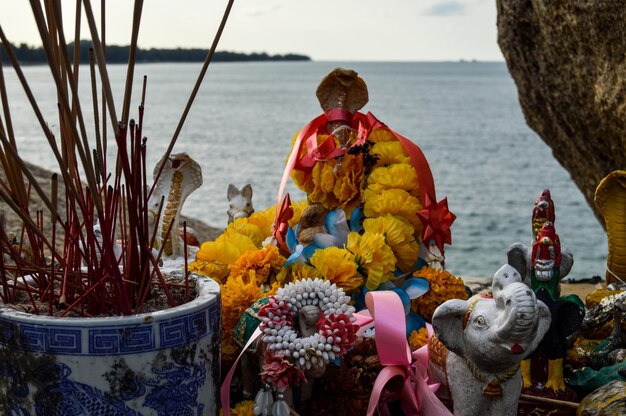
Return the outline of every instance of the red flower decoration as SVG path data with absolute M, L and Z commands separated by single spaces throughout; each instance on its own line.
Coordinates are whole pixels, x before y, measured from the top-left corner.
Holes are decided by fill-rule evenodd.
M 345 314 L 336 315 L 332 314 L 327 319 L 318 321 L 318 328 L 320 334 L 326 337 L 333 337 L 334 339 L 333 346 L 339 347 L 339 351 L 333 351 L 337 354 L 341 355 L 351 348 L 353 346 L 356 339 L 356 333 L 359 327 L 358 325 L 352 324 L 349 317 Z
M 265 356 L 265 360 L 261 374 L 264 383 L 270 383 L 280 390 L 284 389 L 291 385 L 299 385 L 302 381 L 306 381 L 306 379 L 303 371 L 295 367 L 288 361 L 284 359 L 282 355 L 277 355 L 268 350 L 267 349 Z
M 294 319 L 294 315 L 289 306 L 283 302 L 279 302 L 274 296 L 269 296 L 269 302 L 260 309 L 258 313 L 259 318 L 263 321 L 262 328 L 266 327 L 266 322 L 262 319 L 267 318 L 268 320 L 281 325 L 288 324 L 292 327 Z
M 451 244 L 451 225 L 457 217 L 449 211 L 448 206 L 447 197 L 438 202 L 433 202 L 427 194 L 425 200 L 425 208 L 417 212 L 418 217 L 424 226 L 422 233 L 422 241 L 426 244 L 429 240 L 434 240 L 437 246 L 442 253 L 444 252 L 444 244 Z

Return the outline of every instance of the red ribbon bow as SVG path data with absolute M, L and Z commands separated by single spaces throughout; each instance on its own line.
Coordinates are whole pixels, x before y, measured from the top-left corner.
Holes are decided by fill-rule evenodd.
M 301 171 L 308 175 L 318 161 L 331 159 L 346 153 L 347 149 L 338 147 L 332 135 L 328 136 L 322 143 L 317 144 L 317 134 L 326 133 L 326 123 L 338 117 L 332 111 L 318 116 L 302 129 L 295 140 L 292 151 L 287 162 L 278 191 L 276 209 L 276 217 L 274 225 L 274 231 L 277 227 L 280 207 L 278 207 L 291 172 L 295 169 Z M 426 206 L 426 198 L 435 201 L 436 197 L 433 177 L 428 163 L 423 153 L 419 147 L 408 139 L 391 129 L 381 122 L 371 113 L 363 114 L 358 112 L 351 118 L 350 127 L 357 131 L 357 140 L 349 148 L 363 145 L 375 129 L 384 129 L 391 133 L 402 145 L 417 173 L 420 189 L 421 202 Z M 347 121 L 349 113 L 342 113 L 341 117 Z M 303 146 L 307 147 L 303 155 Z

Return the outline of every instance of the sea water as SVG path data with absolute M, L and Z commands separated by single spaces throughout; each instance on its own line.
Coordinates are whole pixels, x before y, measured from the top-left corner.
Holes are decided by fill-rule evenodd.
M 187 199 L 183 212 L 216 227 L 225 227 L 227 220 L 226 190 L 230 183 L 240 187 L 250 182 L 254 191 L 253 204 L 258 211 L 276 203 L 276 194 L 294 133 L 321 112 L 314 92 L 319 81 L 336 66 L 354 69 L 363 77 L 369 88 L 369 103 L 364 109 L 421 147 L 428 160 L 434 177 L 438 200 L 447 196 L 450 210 L 458 217 L 452 228 L 452 245 L 446 248 L 446 266 L 454 274 L 464 276 L 492 276 L 505 261 L 507 248 L 514 242 L 531 243 L 531 212 L 534 201 L 544 188 L 550 188 L 556 208 L 556 227 L 562 245 L 573 250 L 575 262 L 570 276 L 576 278 L 604 275 L 607 251 L 606 236 L 590 208 L 564 168 L 553 158 L 551 150 L 525 123 L 517 97 L 517 91 L 504 63 L 457 62 L 435 63 L 313 62 L 264 62 L 260 63 L 215 63 L 211 65 L 173 151 L 187 152 L 202 165 L 204 185 Z M 135 70 L 132 117 L 139 103 L 142 75 L 148 76 L 144 133 L 148 138 L 149 167 L 155 165 L 171 139 L 202 64 L 137 64 Z M 15 131 L 22 158 L 50 169 L 58 170 L 45 139 L 13 72 L 5 69 Z M 41 109 L 53 131 L 58 129 L 55 88 L 47 66 L 25 67 L 25 73 Z M 88 67 L 82 66 L 80 96 L 90 138 L 94 137 L 91 95 Z M 110 65 L 109 69 L 118 115 L 120 114 L 126 65 Z M 290 183 L 288 189 L 295 200 L 305 196 Z

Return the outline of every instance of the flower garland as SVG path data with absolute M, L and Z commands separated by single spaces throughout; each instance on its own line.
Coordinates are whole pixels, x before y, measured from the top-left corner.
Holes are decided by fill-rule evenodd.
M 431 267 L 424 267 L 413 274 L 413 276 L 424 278 L 429 282 L 429 290 L 426 294 L 411 302 L 411 310 L 417 313 L 430 322 L 433 314 L 436 308 L 447 300 L 452 299 L 459 299 L 466 300 L 468 297 L 463 280 L 459 277 L 456 277 L 447 271 L 443 270 L 439 270 Z
M 260 310 L 258 315 L 261 320 L 260 330 L 263 334 L 262 339 L 267 345 L 268 360 L 264 363 L 262 374 L 264 382 L 273 384 L 280 388 L 279 384 L 284 384 L 283 374 L 298 370 L 322 369 L 337 357 L 341 357 L 355 342 L 358 326 L 352 323 L 356 319 L 352 317 L 355 308 L 349 305 L 350 297 L 345 295 L 344 291 L 328 281 L 317 278 L 302 280 L 288 284 L 277 291 L 276 295 L 269 297 L 269 302 Z M 298 333 L 294 327 L 297 318 L 307 319 L 300 313 L 308 307 L 320 315 L 313 318 L 317 319 L 317 332 L 307 336 Z

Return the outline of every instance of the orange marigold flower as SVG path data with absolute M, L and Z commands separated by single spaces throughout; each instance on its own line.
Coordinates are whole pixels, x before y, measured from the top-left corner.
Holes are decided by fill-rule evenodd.
M 235 276 L 240 277 L 246 282 L 252 282 L 259 286 L 266 284 L 272 284 L 275 280 L 276 274 L 281 270 L 283 265 L 286 260 L 279 252 L 278 247 L 269 245 L 262 249 L 244 252 L 229 268 L 231 278 Z
M 298 187 L 306 193 L 309 200 L 314 203 L 319 203 L 328 209 L 343 208 L 348 215 L 360 202 L 360 193 L 364 172 L 362 155 L 345 154 L 347 155 L 330 160 L 318 161 L 308 176 L 299 171 L 294 171 L 291 176 Z
M 459 277 L 455 277 L 447 271 L 443 270 L 439 270 L 426 266 L 413 274 L 414 276 L 423 278 L 428 280 L 430 287 L 428 292 L 420 297 L 412 300 L 412 310 L 420 315 L 430 322 L 432 318 L 432 315 L 437 307 L 449 299 L 461 299 L 465 300 L 468 298 L 463 280 Z
M 246 282 L 239 276 L 231 276 L 221 288 L 222 308 L 222 360 L 229 363 L 234 357 L 237 352 L 237 347 L 234 343 L 233 338 L 233 332 L 239 320 L 243 315 L 246 309 L 252 305 L 257 300 L 264 296 L 259 286 L 254 282 Z

